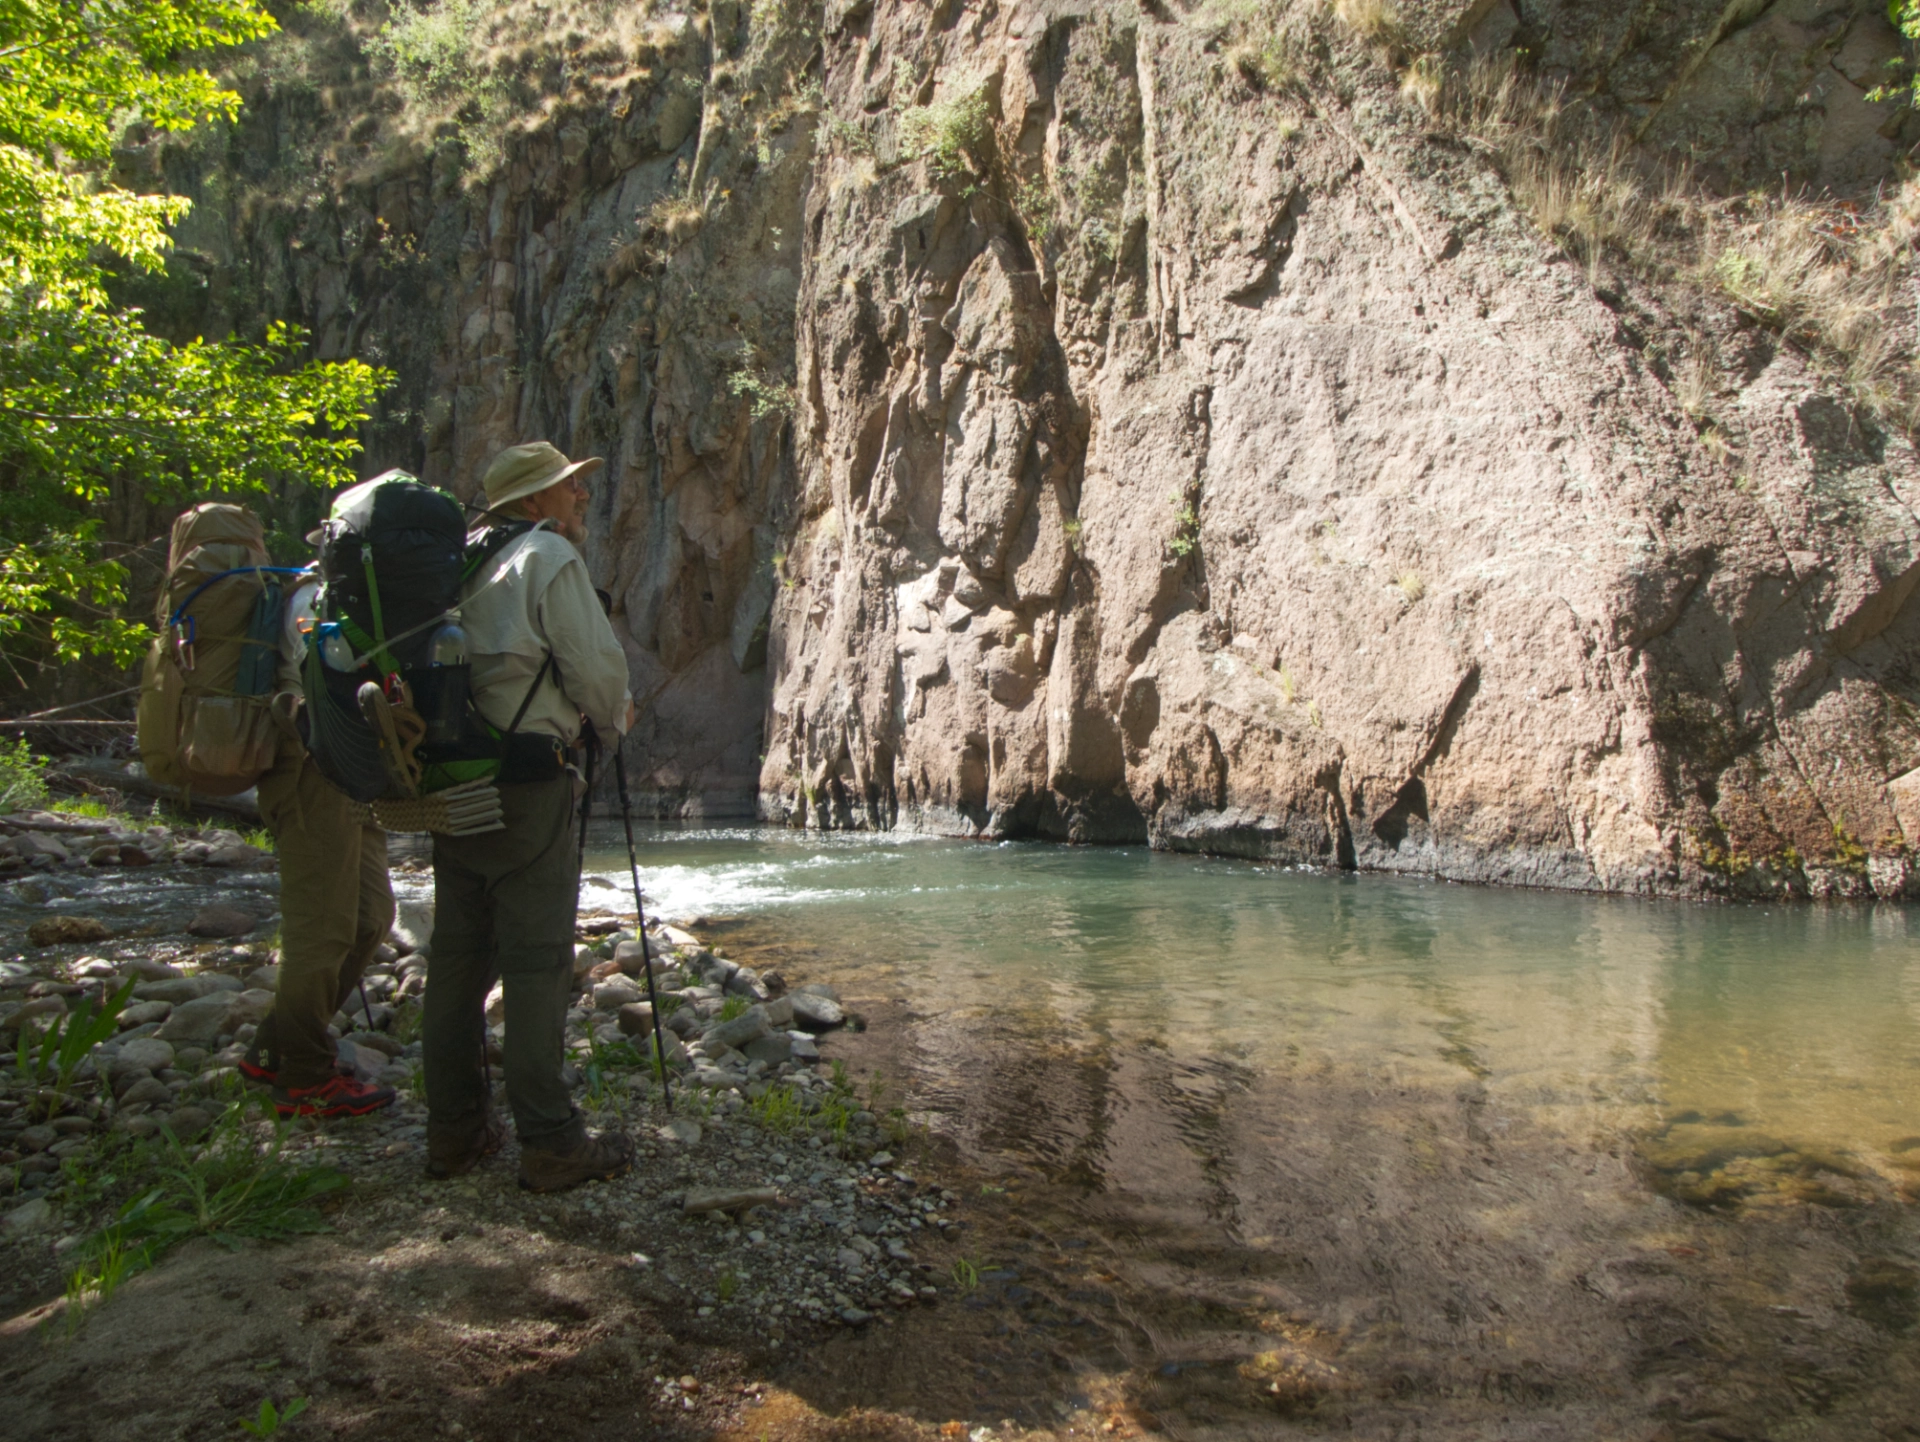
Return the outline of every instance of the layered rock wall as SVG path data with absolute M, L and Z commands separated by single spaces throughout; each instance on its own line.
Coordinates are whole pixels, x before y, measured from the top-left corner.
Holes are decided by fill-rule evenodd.
M 1119 5 L 875 6 L 828 27 L 827 97 L 840 117 L 876 116 L 882 155 L 889 106 L 991 96 L 1003 169 L 998 186 L 945 183 L 929 162 L 866 179 L 858 146 L 824 152 L 807 200 L 808 266 L 799 303 L 799 526 L 776 611 L 763 807 L 792 822 L 1050 836 L 1563 887 L 1664 891 L 1722 886 L 1897 893 L 1907 873 L 1900 779 L 1920 758 L 1912 705 L 1920 551 L 1914 453 L 1764 333 L 1730 315 L 1687 313 L 1560 251 L 1523 220 L 1488 161 L 1434 128 L 1381 64 L 1327 48 L 1327 30 L 1301 29 L 1323 63 L 1310 84 L 1261 87 L 1227 51 L 1224 21 Z M 1492 50 L 1522 33 L 1638 131 L 1747 118 L 1712 160 L 1734 176 L 1782 158 L 1839 184 L 1885 162 L 1901 117 L 1841 93 L 1828 125 L 1804 103 L 1792 126 L 1754 127 L 1754 108 L 1784 85 L 1846 89 L 1833 57 L 1880 59 L 1891 40 L 1871 13 L 1672 17 L 1652 36 L 1583 7 L 1511 10 L 1426 15 L 1434 31 Z M 1743 365 L 1725 401 L 1733 448 L 1686 416 L 1648 334 L 1718 324 Z M 1708 52 L 1763 20 L 1775 33 L 1743 91 L 1710 84 Z

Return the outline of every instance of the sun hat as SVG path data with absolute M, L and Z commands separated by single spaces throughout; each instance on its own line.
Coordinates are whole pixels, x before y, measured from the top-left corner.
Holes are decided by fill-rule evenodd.
M 510 447 L 497 454 L 484 474 L 483 483 L 488 509 L 493 510 L 548 488 L 572 476 L 590 474 L 604 466 L 604 459 L 596 457 L 574 462 L 548 442 L 540 441 Z

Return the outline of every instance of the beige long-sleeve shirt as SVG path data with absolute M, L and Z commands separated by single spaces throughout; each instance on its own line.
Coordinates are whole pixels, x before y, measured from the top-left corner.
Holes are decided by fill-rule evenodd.
M 593 590 L 584 561 L 570 542 L 555 532 L 541 528 L 515 540 L 470 580 L 463 592 L 460 623 L 467 633 L 474 702 L 486 720 L 503 730 L 509 726 L 549 650 L 555 658 L 520 722 L 519 731 L 549 734 L 571 744 L 581 731 L 580 715 L 590 718 L 601 737 L 612 739 L 623 732 L 630 697 L 627 659 Z

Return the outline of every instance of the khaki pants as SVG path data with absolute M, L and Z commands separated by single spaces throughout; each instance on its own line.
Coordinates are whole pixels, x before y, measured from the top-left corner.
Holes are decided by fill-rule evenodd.
M 464 837 L 434 836 L 435 916 L 423 1013 L 423 1066 L 432 1129 L 458 1135 L 479 1124 L 487 1089 L 481 1070 L 485 999 L 496 977 L 502 982 L 506 1032 L 503 1050 L 506 1095 L 523 1148 L 565 1150 L 584 1134 L 562 1074 L 565 1022 L 571 989 L 579 868 L 571 778 L 564 774 L 551 781 L 499 786 L 505 830 Z
M 282 920 L 280 977 L 274 1009 L 260 1026 L 256 1044 L 263 1059 L 278 1070 L 281 1086 L 305 1088 L 320 1085 L 332 1077 L 335 1052 L 328 1028 L 391 927 L 396 911 L 389 878 L 385 832 L 360 818 L 351 802 L 320 775 L 299 742 L 283 737 L 274 766 L 257 786 L 261 813 L 275 837 L 279 868 Z

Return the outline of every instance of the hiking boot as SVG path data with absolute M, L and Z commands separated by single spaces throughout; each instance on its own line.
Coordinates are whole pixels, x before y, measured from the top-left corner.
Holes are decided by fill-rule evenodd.
M 390 1105 L 396 1098 L 396 1092 L 391 1088 L 367 1085 L 343 1076 L 337 1075 L 316 1086 L 303 1088 L 274 1086 L 271 1094 L 276 1113 L 290 1117 L 346 1117 L 366 1115 Z
M 633 1158 L 633 1141 L 625 1134 L 617 1131 L 585 1135 L 564 1150 L 543 1150 L 522 1146 L 519 1183 L 522 1188 L 537 1192 L 552 1192 L 566 1189 L 587 1181 L 609 1179 L 629 1171 Z
M 505 1140 L 505 1128 L 497 1116 L 488 1110 L 475 1125 L 459 1129 L 437 1130 L 430 1122 L 427 1135 L 426 1175 L 433 1179 L 451 1179 L 467 1174 L 486 1158 L 500 1150 Z
M 360 686 L 356 695 L 358 708 L 378 739 L 380 755 L 390 781 L 400 796 L 410 798 L 418 796 L 418 776 L 409 765 L 410 753 L 403 747 L 394 709 L 378 682 L 367 681 Z

